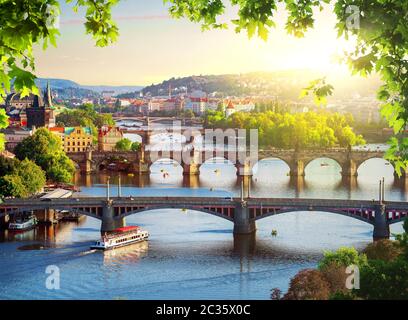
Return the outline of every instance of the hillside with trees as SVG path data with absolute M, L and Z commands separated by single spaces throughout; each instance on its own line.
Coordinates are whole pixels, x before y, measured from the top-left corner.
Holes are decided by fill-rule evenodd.
M 273 96 L 285 100 L 297 100 L 301 91 L 305 87 L 314 79 L 325 75 L 308 70 L 289 70 L 287 71 L 263 72 L 257 72 L 242 74 L 218 75 L 203 75 L 169 79 L 159 84 L 153 84 L 144 88 L 142 91 L 144 95 L 159 96 L 161 95 L 168 96 L 170 87 L 172 94 L 191 92 L 198 90 L 221 97 L 232 96 Z M 361 96 L 373 96 L 380 85 L 379 80 L 375 77 L 364 78 L 358 77 L 348 78 L 346 82 L 340 78 L 330 79 L 330 83 L 334 85 L 335 89 L 333 97 L 350 97 L 357 94 Z

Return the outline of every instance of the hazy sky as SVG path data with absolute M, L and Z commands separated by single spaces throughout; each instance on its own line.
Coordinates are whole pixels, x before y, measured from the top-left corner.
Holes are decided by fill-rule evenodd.
M 342 53 L 349 44 L 336 38 L 335 19 L 329 8 L 317 13 L 315 29 L 308 32 L 306 38 L 298 39 L 286 34 L 284 27 L 286 16 L 282 9 L 276 17 L 277 27 L 272 29 L 267 43 L 255 37 L 249 41 L 246 33 L 236 34 L 231 26 L 229 30 L 217 30 L 202 32 L 199 25 L 183 20 L 176 20 L 169 17 L 162 0 L 122 0 L 112 13 L 120 28 L 120 36 L 118 42 L 108 47 L 102 48 L 95 47 L 93 39 L 85 34 L 82 13 L 74 14 L 70 6 L 62 3 L 62 15 L 60 21 L 60 35 L 57 48 L 50 47 L 47 51 L 36 50 L 37 68 L 37 75 L 41 77 L 52 77 L 70 79 L 81 84 L 132 85 L 147 85 L 160 82 L 171 77 L 206 74 L 241 73 L 256 71 L 268 71 L 298 68 L 319 68 L 331 72 L 339 68 L 333 60 L 333 55 Z M 227 20 L 234 17 L 235 8 L 230 8 L 224 18 Z

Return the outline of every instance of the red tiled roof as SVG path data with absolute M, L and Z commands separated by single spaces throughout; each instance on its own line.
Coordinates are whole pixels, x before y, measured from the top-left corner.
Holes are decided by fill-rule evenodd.
M 100 136 L 104 136 L 108 134 L 111 130 L 117 128 L 114 126 L 104 126 L 98 130 L 99 137 Z M 120 130 L 119 127 L 118 130 Z
M 57 132 L 64 133 L 64 128 L 62 127 L 52 127 L 48 129 L 52 132 Z
M 230 100 L 227 106 L 227 109 L 235 109 L 235 108 L 231 100 Z

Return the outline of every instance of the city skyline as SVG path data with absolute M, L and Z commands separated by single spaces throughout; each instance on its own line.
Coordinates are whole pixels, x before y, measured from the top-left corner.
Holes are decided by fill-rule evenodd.
M 81 12 L 74 14 L 72 7 L 61 2 L 62 14 L 60 20 L 60 35 L 57 48 L 50 47 L 46 51 L 36 48 L 37 69 L 35 74 L 39 77 L 69 79 L 84 85 L 137 85 L 144 86 L 160 82 L 169 78 L 205 74 L 225 74 L 296 69 L 310 69 L 322 71 L 324 75 L 340 74 L 349 78 L 350 74 L 344 65 L 339 65 L 334 58 L 350 47 L 352 42 L 337 38 L 334 28 L 335 22 L 334 16 L 327 7 L 321 12 L 317 13 L 315 28 L 310 30 L 302 40 L 289 35 L 284 31 L 285 14 L 281 9 L 276 17 L 276 28 L 272 28 L 267 42 L 255 37 L 249 40 L 245 33 L 236 34 L 230 24 L 229 30 L 214 30 L 202 32 L 200 26 L 185 20 L 171 19 L 162 1 L 154 0 L 147 4 L 139 0 L 131 2 L 121 1 L 113 11 L 113 17 L 119 27 L 120 36 L 117 43 L 104 48 L 95 47 L 93 39 L 85 33 Z M 234 17 L 234 8 L 228 8 L 223 20 L 228 21 Z

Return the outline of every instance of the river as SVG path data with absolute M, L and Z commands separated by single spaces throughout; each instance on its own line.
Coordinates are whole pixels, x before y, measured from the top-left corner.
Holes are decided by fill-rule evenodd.
M 42 226 L 22 234 L 13 234 L 7 231 L 0 232 L 0 299 L 269 299 L 271 289 L 277 287 L 283 291 L 287 290 L 290 280 L 300 269 L 316 267 L 325 250 L 334 250 L 342 246 L 353 246 L 360 250 L 372 240 L 372 226 L 347 217 L 321 212 L 305 212 L 287 213 L 257 221 L 257 231 L 254 237 L 233 237 L 231 222 L 204 213 L 174 209 L 143 212 L 127 218 L 127 225 L 140 225 L 151 233 L 150 241 L 108 252 L 94 252 L 88 248 L 99 236 L 100 221 L 88 217 L 78 223 L 63 223 L 49 227 Z M 305 178 L 293 180 L 287 174 L 289 169 L 285 163 L 276 159 L 268 159 L 259 163 L 251 180 L 250 197 L 293 197 L 359 199 L 377 199 L 379 178 L 385 177 L 386 200 L 407 200 L 406 185 L 394 179 L 392 166 L 382 159 L 370 159 L 359 168 L 358 178 L 346 181 L 342 180 L 339 165 L 329 159 L 318 159 L 307 165 Z M 144 177 L 121 175 L 122 195 L 178 195 L 182 196 L 203 195 L 211 196 L 240 195 L 240 183 L 231 164 L 215 161 L 202 165 L 199 178 L 183 178 L 181 167 L 177 164 L 155 163 L 151 169 L 151 174 Z M 81 188 L 80 196 L 102 196 L 106 194 L 106 177 L 111 176 L 111 196 L 117 194 L 117 174 L 112 172 L 102 172 L 91 176 L 76 176 L 76 182 Z M 45 285 L 48 275 L 45 271 L 49 265 L 58 266 L 60 273 L 60 290 L 48 290 Z M 396 233 L 403 231 L 400 223 L 391 226 L 391 232 Z M 271 229 L 277 230 L 277 236 L 271 236 Z

